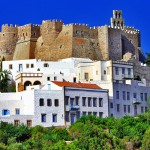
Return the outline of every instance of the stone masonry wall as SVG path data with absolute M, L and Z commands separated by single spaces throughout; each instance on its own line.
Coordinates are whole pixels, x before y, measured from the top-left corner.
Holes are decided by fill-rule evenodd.
M 4 55 L 5 60 L 9 60 L 34 59 L 34 58 L 52 61 L 58 61 L 56 60 L 72 57 L 89 58 L 93 60 L 108 60 L 110 59 L 115 60 L 119 60 L 123 59 L 124 55 L 128 57 L 134 56 L 136 60 L 139 60 L 140 39 L 140 35 L 139 31 L 133 28 L 125 27 L 124 29 L 118 28 L 112 28 L 106 25 L 101 27 L 96 27 L 92 28 L 87 25 L 83 24 L 72 24 L 64 25 L 62 21 L 55 20 L 49 21 L 51 20 L 42 21 L 42 25 L 37 25 L 29 24 L 22 26 L 17 26 L 13 27 L 12 25 L 8 26 L 9 25 L 3 25 L 0 34 L 0 53 L 1 59 Z M 130 52 L 132 54 L 125 55 Z M 131 58 L 127 58 L 124 60 L 128 60 Z
M 110 53 L 109 57 L 110 59 L 117 60 L 121 60 L 122 58 L 122 47 L 121 34 L 121 30 L 112 28 L 109 28 L 109 39 L 108 37 L 109 41 L 109 55 Z

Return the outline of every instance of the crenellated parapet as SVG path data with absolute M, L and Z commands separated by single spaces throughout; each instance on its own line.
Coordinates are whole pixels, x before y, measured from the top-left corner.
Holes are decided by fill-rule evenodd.
M 38 38 L 40 35 L 40 25 L 34 24 L 26 24 L 28 25 L 20 26 L 18 28 L 18 40 L 23 40 L 33 38 Z
M 115 60 L 119 60 L 123 59 L 128 60 L 134 55 L 137 60 L 140 60 L 140 55 L 142 55 L 140 34 L 140 31 L 132 27 L 125 26 L 123 15 L 121 10 L 113 10 L 113 16 L 111 19 L 110 26 L 106 25 L 97 27 L 91 27 L 87 24 L 75 23 L 65 24 L 60 20 L 55 19 L 51 20 L 43 20 L 41 25 L 33 24 L 28 24 L 21 26 L 16 26 L 6 24 L 2 25 L 2 29 L 0 33 L 0 56 L 11 56 L 5 60 L 9 60 L 13 58 L 14 60 L 23 59 L 30 59 L 35 58 L 49 60 L 56 60 L 65 58 L 70 57 L 87 57 L 94 60 L 108 60 L 110 59 Z
M 5 33 L 9 32 L 13 32 L 17 33 L 18 29 L 18 26 L 17 25 L 13 26 L 12 24 L 8 25 L 9 24 L 3 24 L 1 30 L 2 34 L 3 33 L 7 32 Z

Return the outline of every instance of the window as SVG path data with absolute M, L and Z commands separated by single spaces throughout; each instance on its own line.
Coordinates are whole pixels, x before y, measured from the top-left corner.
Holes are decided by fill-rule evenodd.
M 104 75 L 106 75 L 106 70 L 104 70 Z
M 79 103 L 79 97 L 75 97 L 75 105 L 77 105 L 78 107 Z
M 142 105 L 141 107 L 141 113 L 145 112 L 144 111 L 144 109 Z
M 69 96 L 65 96 L 65 105 L 69 105 Z
M 47 81 L 50 81 L 50 77 L 47 77 Z
M 57 76 L 54 76 L 54 81 L 57 81 Z
M 89 79 L 89 74 L 88 73 L 84 73 L 84 79 L 87 80 Z
M 64 45 L 60 45 L 60 50 L 63 46 Z
M 3 110 L 2 111 L 2 116 L 5 116 L 10 115 L 10 111 L 6 109 L 5 109 Z
M 70 105 L 73 106 L 74 106 L 74 98 L 70 98 Z
M 133 98 L 136 98 L 137 96 L 137 94 L 135 93 L 133 93 Z
M 76 82 L 76 77 L 74 77 L 73 80 L 73 82 Z
M 31 64 L 31 68 L 34 68 L 34 64 Z
M 147 101 L 147 93 L 144 93 L 145 101 Z
M 39 102 L 39 106 L 44 106 L 44 99 L 42 98 L 40 98 Z
M 130 105 L 128 105 L 128 113 L 130 113 Z
M 120 106 L 121 105 L 117 104 L 117 112 L 121 111 L 120 110 Z
M 82 97 L 82 106 L 86 106 L 86 97 Z
M 122 68 L 122 74 L 125 74 L 125 68 Z
M 69 111 L 66 111 L 66 116 L 65 119 L 66 117 L 66 122 L 69 122 Z
M 119 99 L 119 91 L 116 91 L 116 99 Z
M 15 109 L 15 114 L 18 115 L 20 114 L 20 109 L 18 108 Z
M 103 98 L 99 98 L 99 107 L 103 107 Z
M 88 107 L 92 107 L 92 102 L 91 97 L 88 97 Z
M 127 92 L 123 91 L 123 100 L 126 100 L 126 93 Z
M 97 116 L 97 112 L 93 112 L 93 115 Z
M 52 119 L 53 122 L 57 122 L 57 114 L 53 114 L 52 117 L 53 121 Z
M 19 126 L 20 124 L 20 120 L 14 120 L 14 125 Z
M 145 107 L 145 112 L 147 112 L 147 107 Z
M 93 107 L 97 107 L 97 98 L 93 98 Z
M 27 120 L 27 126 L 30 127 L 32 126 L 32 120 Z
M 115 67 L 115 74 L 118 75 L 119 75 L 119 68 L 117 67 Z
M 143 93 L 140 93 L 141 101 L 143 101 Z
M 126 105 L 124 105 L 124 111 L 126 114 Z
M 52 106 L 52 100 L 51 99 L 47 99 L 47 106 Z
M 86 116 L 86 112 L 82 112 L 82 116 Z
M 92 113 L 93 112 L 88 112 L 88 115 L 91 115 Z
M 22 71 L 23 69 L 22 64 L 19 64 L 19 71 Z
M 26 64 L 26 68 L 29 68 L 29 64 Z
M 46 122 L 46 114 L 41 114 L 41 122 Z
M 54 104 L 57 108 L 59 105 L 59 100 L 57 99 L 54 100 Z
M 128 75 L 131 75 L 131 68 L 128 68 Z
M 44 63 L 44 67 L 49 67 L 48 63 Z
M 103 118 L 103 112 L 99 112 L 99 118 Z
M 127 92 L 127 100 L 130 100 L 130 92 Z
M 9 69 L 13 69 L 13 68 L 12 64 L 9 64 Z
M 113 108 L 113 103 L 111 101 L 110 106 L 110 108 Z

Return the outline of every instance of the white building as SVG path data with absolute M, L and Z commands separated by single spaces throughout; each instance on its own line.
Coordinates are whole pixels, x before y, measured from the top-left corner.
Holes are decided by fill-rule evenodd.
M 150 95 L 150 88 L 146 86 L 146 82 L 144 79 L 141 81 L 134 80 L 133 67 L 133 63 L 129 62 L 117 61 L 95 61 L 97 62 L 84 63 L 86 62 L 80 63 L 77 66 L 77 76 L 78 74 L 77 80 L 81 81 L 82 82 L 86 82 L 95 83 L 99 85 L 103 88 L 109 90 L 109 115 L 111 116 L 118 117 L 122 117 L 126 115 L 134 116 L 138 114 L 146 112 L 150 105 L 148 102 L 148 98 Z
M 92 62 L 92 60 L 85 58 L 66 58 L 68 59 L 63 59 L 59 61 L 46 61 L 33 59 L 27 60 L 23 60 L 3 61 L 2 64 L 2 69 L 5 70 L 10 70 L 12 74 L 12 78 L 16 83 L 16 87 L 17 91 L 21 91 L 27 88 L 26 87 L 26 86 L 33 85 L 42 84 L 46 84 L 48 80 L 49 81 L 63 81 L 76 82 L 76 73 L 75 66 L 80 62 Z
M 101 88 L 95 84 L 84 84 L 80 83 L 62 82 L 52 81 L 43 86 L 38 85 L 34 86 L 29 86 L 26 91 L 19 92 L 15 93 L 0 93 L 0 121 L 2 121 L 16 124 L 17 125 L 22 123 L 30 126 L 41 125 L 45 127 L 52 126 L 67 126 L 76 121 L 80 116 L 84 115 L 93 114 L 100 117 L 104 117 L 108 116 L 108 91 Z

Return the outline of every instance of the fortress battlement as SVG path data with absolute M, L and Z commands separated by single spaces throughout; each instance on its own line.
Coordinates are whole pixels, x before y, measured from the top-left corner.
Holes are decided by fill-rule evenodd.
M 18 26 L 16 25 L 13 26 L 12 24 L 8 25 L 9 24 L 3 24 L 1 30 L 2 33 L 7 32 L 17 32 Z
M 4 53 L 0 52 L 0 57 L 6 57 L 5 60 L 32 59 L 36 58 L 37 59 L 50 60 L 54 61 L 65 58 L 72 57 L 85 57 L 95 60 L 110 60 L 108 59 L 117 60 L 122 60 L 125 55 L 126 60 L 131 58 L 126 58 L 131 56 L 126 55 L 127 53 L 131 53 L 135 55 L 137 60 L 140 60 L 139 55 L 139 49 L 141 48 L 140 37 L 140 31 L 134 28 L 135 27 L 125 26 L 124 18 L 121 10 L 113 10 L 113 16 L 110 20 L 110 25 L 96 26 L 91 27 L 87 24 L 83 23 L 76 23 L 64 24 L 62 20 L 55 19 L 49 20 L 43 20 L 41 25 L 35 24 L 28 24 L 21 26 L 16 26 L 6 24 L 2 25 L 2 30 L 0 33 L 0 48 L 5 52 L 7 51 L 12 56 L 8 58 Z

